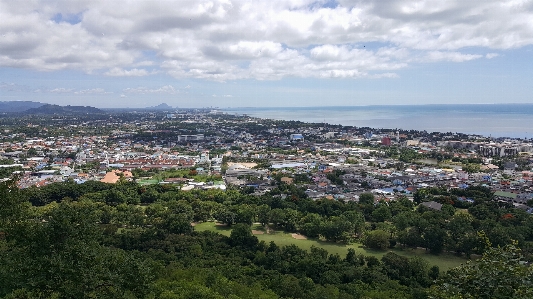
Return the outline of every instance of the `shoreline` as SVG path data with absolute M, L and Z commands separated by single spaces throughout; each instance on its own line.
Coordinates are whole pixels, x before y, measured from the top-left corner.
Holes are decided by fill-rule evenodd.
M 361 128 L 369 128 L 377 130 L 410 130 L 445 133 L 459 133 L 497 139 L 512 139 L 529 140 L 533 139 L 533 104 L 463 104 L 459 105 L 449 104 L 441 104 L 437 105 L 386 105 L 364 106 L 334 106 L 312 107 L 262 107 L 230 108 L 220 109 L 221 112 L 236 115 L 244 115 L 264 119 L 291 121 L 299 121 L 307 123 L 349 126 Z M 472 109 L 461 109 L 469 106 Z

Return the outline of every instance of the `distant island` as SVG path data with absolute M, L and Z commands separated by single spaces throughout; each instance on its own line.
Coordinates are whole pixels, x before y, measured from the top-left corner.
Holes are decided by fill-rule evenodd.
M 173 110 L 174 108 L 165 103 L 162 103 L 156 106 L 152 106 L 144 108 L 144 109 L 149 110 Z

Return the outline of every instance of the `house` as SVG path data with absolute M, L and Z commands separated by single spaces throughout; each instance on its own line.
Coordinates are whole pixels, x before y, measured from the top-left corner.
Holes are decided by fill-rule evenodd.
M 516 164 L 515 162 L 509 161 L 504 163 L 504 170 L 514 171 L 515 170 L 517 165 Z
M 118 182 L 120 180 L 121 176 L 125 178 L 132 178 L 133 176 L 131 172 L 130 171 L 126 171 L 112 170 L 114 171 L 107 172 L 105 175 L 100 181 L 106 183 L 110 183 L 114 184 Z
M 282 177 L 281 180 L 281 182 L 289 185 L 293 183 L 293 178 L 286 177 Z
M 74 171 L 73 169 L 67 166 L 62 166 L 64 167 L 61 167 L 59 171 L 61 175 L 66 176 L 70 176 Z
M 291 134 L 290 136 L 290 140 L 293 141 L 303 141 L 304 139 L 303 135 L 301 134 Z

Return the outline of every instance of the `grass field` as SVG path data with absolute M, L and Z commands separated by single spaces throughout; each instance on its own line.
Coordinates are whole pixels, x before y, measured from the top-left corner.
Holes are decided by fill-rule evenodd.
M 273 241 L 279 246 L 284 246 L 293 244 L 303 249 L 309 250 L 313 246 L 326 249 L 329 253 L 333 254 L 338 253 L 342 258 L 346 255 L 348 248 L 354 248 L 358 254 L 373 256 L 380 258 L 385 254 L 390 251 L 409 258 L 418 256 L 426 260 L 431 265 L 437 265 L 441 271 L 445 271 L 451 268 L 456 267 L 463 263 L 467 262 L 466 258 L 456 256 L 452 254 L 445 253 L 438 255 L 429 254 L 424 249 L 393 249 L 386 251 L 380 251 L 363 248 L 362 244 L 356 243 L 348 245 L 339 244 L 312 239 L 304 240 L 299 240 L 292 237 L 290 233 L 286 233 L 281 231 L 272 231 L 268 234 L 259 234 L 255 236 L 260 240 L 268 243 Z M 198 223 L 195 227 L 195 231 L 213 231 L 228 236 L 230 235 L 231 229 L 225 226 L 221 226 L 217 225 L 213 222 Z M 251 229 L 265 231 L 260 225 L 253 225 Z
M 139 185 L 143 185 L 158 184 L 159 182 L 159 180 L 155 179 L 147 179 L 145 180 L 141 180 L 137 181 Z

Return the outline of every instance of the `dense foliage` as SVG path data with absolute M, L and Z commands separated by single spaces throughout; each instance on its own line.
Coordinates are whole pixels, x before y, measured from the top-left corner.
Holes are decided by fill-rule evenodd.
M 522 252 L 514 252 L 508 263 L 505 255 L 491 246 L 511 244 L 510 238 L 514 238 L 525 251 L 531 239 L 532 218 L 507 207 L 492 206 L 482 191 L 480 200 L 470 207 L 472 213 L 455 213 L 453 205 L 439 211 L 414 206 L 412 202 L 405 198 L 389 203 L 375 199 L 372 194 L 362 194 L 359 203 L 307 199 L 302 191 L 292 185 L 282 185 L 263 197 L 248 195 L 236 190 L 201 190 L 181 191 L 170 185 L 140 186 L 131 182 L 122 181 L 114 185 L 92 182 L 77 184 L 73 182 L 56 183 L 40 188 L 19 189 L 10 182 L 0 184 L 0 297 L 9 298 L 368 298 L 426 298 L 430 295 L 440 298 L 468 289 L 461 281 L 463 273 L 471 273 L 471 283 L 486 278 L 492 266 L 487 257 L 498 259 L 501 269 L 513 268 L 504 278 L 531 275 L 531 268 L 522 263 Z M 486 252 L 486 257 L 461 270 L 452 270 L 444 275 L 421 258 L 408 258 L 389 252 L 380 259 L 359 255 L 351 248 L 344 257 L 314 246 L 309 252 L 294 245 L 286 246 L 261 242 L 251 233 L 250 225 L 253 221 L 327 241 L 345 243 L 357 240 L 369 247 L 383 250 L 393 246 L 422 246 L 436 253 L 446 250 L 468 253 Z M 211 232 L 196 232 L 190 223 L 215 220 L 233 227 L 229 237 Z M 493 226 L 516 229 L 515 239 L 508 231 L 497 233 Z M 515 283 L 502 278 L 497 285 L 513 287 Z M 501 209 L 516 216 L 500 220 Z M 490 298 L 476 296 L 475 289 L 468 290 L 474 298 Z M 433 198 L 450 195 L 434 194 Z M 530 294 L 525 291 L 516 294 Z

